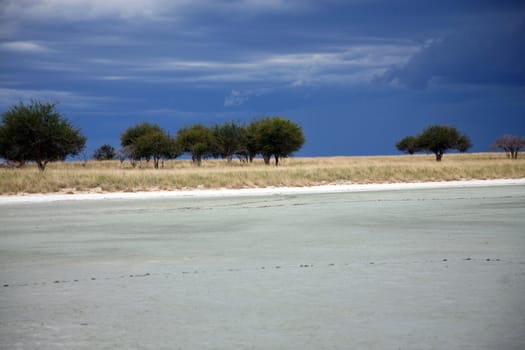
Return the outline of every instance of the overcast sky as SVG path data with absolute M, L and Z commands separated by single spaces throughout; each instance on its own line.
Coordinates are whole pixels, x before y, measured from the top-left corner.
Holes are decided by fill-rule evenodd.
M 404 136 L 417 133 L 430 124 L 451 124 L 471 136 L 475 151 L 486 151 L 496 138 L 507 133 L 525 136 L 525 1 L 489 0 L 110 0 L 0 0 L 0 109 L 2 113 L 13 104 L 33 98 L 60 102 L 59 110 L 87 135 L 89 152 L 106 142 L 119 147 L 119 135 L 128 127 L 143 121 L 157 123 L 174 135 L 180 127 L 198 123 L 210 124 L 233 120 L 245 122 L 258 116 L 279 115 L 292 119 L 303 127 L 308 141 L 298 155 L 310 156 L 341 155 L 396 154 L 395 143 Z

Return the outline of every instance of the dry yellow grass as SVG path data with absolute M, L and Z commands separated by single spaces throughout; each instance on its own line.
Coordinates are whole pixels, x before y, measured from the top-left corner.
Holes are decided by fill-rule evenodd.
M 151 164 L 143 162 L 140 168 L 132 169 L 128 162 L 108 161 L 103 162 L 91 161 L 84 166 L 79 162 L 60 162 L 50 164 L 44 173 L 40 173 L 33 164 L 20 169 L 0 169 L 0 194 L 11 195 L 26 193 L 55 193 L 137 191 L 172 190 L 206 188 L 246 188 L 280 186 L 306 186 L 328 184 L 351 184 L 444 181 L 478 179 L 525 178 L 525 159 L 510 160 L 502 153 L 477 153 L 475 154 L 445 154 L 443 162 L 436 162 L 433 155 L 301 158 L 288 158 L 278 167 L 264 165 L 260 159 L 251 164 L 236 162 L 229 166 L 223 160 L 208 160 L 199 168 L 192 165 L 191 161 L 185 160 L 166 161 L 163 169 L 153 169 Z

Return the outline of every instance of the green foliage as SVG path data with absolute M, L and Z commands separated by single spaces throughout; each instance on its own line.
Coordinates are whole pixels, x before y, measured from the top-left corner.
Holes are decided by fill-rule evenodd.
M 214 136 L 215 142 L 213 153 L 223 158 L 227 159 L 228 163 L 231 163 L 234 154 L 242 154 L 245 150 L 244 143 L 245 139 L 244 135 L 246 130 L 241 126 L 233 121 L 231 122 L 227 122 L 221 125 L 215 125 L 211 128 Z
M 279 163 L 279 159 L 288 156 L 301 148 L 305 141 L 305 138 L 303 133 L 301 127 L 289 120 L 279 117 L 273 117 L 260 120 L 256 132 L 256 137 L 260 152 L 268 165 L 269 159 L 273 154 L 277 166 Z
M 153 130 L 137 138 L 133 145 L 137 154 L 138 154 L 145 158 L 153 158 L 155 168 L 159 168 L 159 160 L 163 158 L 172 159 L 178 157 L 180 153 L 177 147 L 174 139 L 161 130 Z
M 420 135 L 416 137 L 416 147 L 421 150 L 425 150 L 433 152 L 436 156 L 436 161 L 441 161 L 443 154 L 450 149 L 454 149 L 465 153 L 472 145 L 468 136 L 460 133 L 458 129 L 449 126 L 433 125 L 424 130 Z
M 261 152 L 260 145 L 258 139 L 258 130 L 261 123 L 263 119 L 255 119 L 251 123 L 244 127 L 243 138 L 243 149 L 240 154 L 242 156 L 248 159 L 251 164 L 256 155 Z
M 193 162 L 200 166 L 202 162 L 202 159 L 212 154 L 218 152 L 213 148 L 216 144 L 214 133 L 208 128 L 200 124 L 197 124 L 190 127 L 181 129 L 178 132 L 176 139 L 177 145 L 181 151 L 191 153 Z
M 396 146 L 397 149 L 402 152 L 405 152 L 412 155 L 413 154 L 419 151 L 420 151 L 416 144 L 417 139 L 413 136 L 407 136 L 397 143 Z
M 108 144 L 105 144 L 94 151 L 93 157 L 94 159 L 99 161 L 106 160 L 111 160 L 115 159 L 116 155 L 116 151 L 114 147 Z
M 18 162 L 22 164 L 27 161 L 35 161 L 41 171 L 45 170 L 47 163 L 51 161 L 65 160 L 67 156 L 79 154 L 85 148 L 86 138 L 82 136 L 79 129 L 72 126 L 67 119 L 63 118 L 55 108 L 58 103 L 50 103 L 33 100 L 28 104 L 20 103 L 11 107 L 3 116 L 2 124 L 0 126 L 0 156 L 8 160 Z
M 464 153 L 468 151 L 473 145 L 469 137 L 465 135 L 461 135 L 457 141 L 455 149 L 462 153 Z
M 146 122 L 127 129 L 121 136 L 121 143 L 123 147 L 123 152 L 130 160 L 134 167 L 137 161 L 141 159 L 149 160 L 152 158 L 154 162 L 154 167 L 158 168 L 160 159 L 165 158 L 169 159 L 178 157 L 180 154 L 174 139 L 167 134 L 161 127 L 155 124 L 150 124 Z
M 140 124 L 136 125 L 125 130 L 120 136 L 121 142 L 122 147 L 126 147 L 134 144 L 135 140 L 141 136 L 151 132 L 156 132 L 158 131 L 163 132 L 162 128 L 156 124 L 152 124 L 145 122 Z

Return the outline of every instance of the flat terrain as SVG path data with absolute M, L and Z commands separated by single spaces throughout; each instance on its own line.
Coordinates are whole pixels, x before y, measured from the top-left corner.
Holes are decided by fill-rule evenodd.
M 340 184 L 398 183 L 498 179 L 514 179 L 525 178 L 525 156 L 515 160 L 507 159 L 504 153 L 475 153 L 471 154 L 446 154 L 441 162 L 436 162 L 434 155 L 297 158 L 284 159 L 279 167 L 264 165 L 261 159 L 257 159 L 252 163 L 243 163 L 237 160 L 229 165 L 223 160 L 206 160 L 201 168 L 194 166 L 190 160 L 172 160 L 164 162 L 164 169 L 152 169 L 152 162 L 143 162 L 136 168 L 132 168 L 127 161 L 122 164 L 118 161 L 60 162 L 50 164 L 44 173 L 40 173 L 33 163 L 18 169 L 0 169 L 0 195 L 12 195 L 30 193 L 81 193 L 90 192 L 101 193 L 114 192 L 163 191 L 224 188 L 231 189 L 277 187 L 295 187 Z
M 70 201 L 0 205 L 0 348 L 14 349 L 374 349 L 525 349 L 525 185 L 474 188 L 430 189 L 373 192 L 200 198 Z

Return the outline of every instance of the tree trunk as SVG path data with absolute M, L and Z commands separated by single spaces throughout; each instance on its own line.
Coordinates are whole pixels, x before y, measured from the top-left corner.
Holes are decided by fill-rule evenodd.
M 153 158 L 154 164 L 154 168 L 157 169 L 158 169 L 159 165 L 159 158 L 155 157 Z
M 46 166 L 48 162 L 49 161 L 44 161 L 38 160 L 36 161 L 37 163 L 38 169 L 42 172 L 44 171 Z
M 275 159 L 275 165 L 278 166 L 279 164 L 279 159 L 278 155 L 274 155 Z
M 196 162 L 197 166 L 200 167 L 202 163 L 202 158 L 200 156 L 196 156 L 198 157 L 195 157 L 194 162 Z
M 434 153 L 436 154 L 436 161 L 440 162 L 442 160 L 443 152 L 438 152 Z
M 263 157 L 265 165 L 269 165 L 270 163 L 270 157 L 272 156 L 269 156 L 263 155 Z

